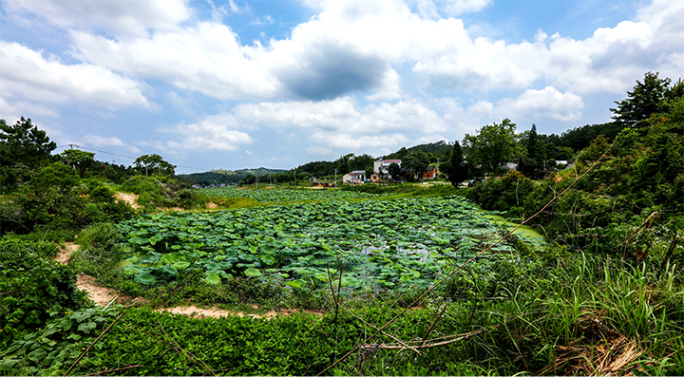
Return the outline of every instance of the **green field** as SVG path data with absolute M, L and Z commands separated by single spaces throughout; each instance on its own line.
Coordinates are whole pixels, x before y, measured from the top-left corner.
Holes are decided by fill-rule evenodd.
M 125 273 L 141 284 L 152 284 L 173 281 L 178 274 L 198 269 L 205 274 L 205 281 L 213 285 L 235 277 L 248 277 L 270 284 L 284 285 L 297 289 L 327 289 L 330 279 L 337 281 L 341 272 L 341 283 L 346 292 L 368 292 L 391 289 L 400 291 L 426 288 L 440 275 L 448 273 L 453 266 L 463 262 L 496 237 L 498 230 L 474 205 L 461 198 L 426 198 L 422 199 L 370 200 L 358 202 L 334 201 L 316 204 L 299 204 L 205 213 L 181 213 L 170 215 L 147 215 L 119 224 L 120 231 L 126 234 L 128 249 L 134 255 L 126 259 Z M 491 251 L 508 254 L 511 259 L 518 257 L 509 245 L 499 245 Z M 289 196 L 290 191 L 269 191 L 272 197 L 280 193 Z M 350 193 L 327 191 L 326 196 L 341 194 L 340 198 Z
M 261 189 L 257 191 L 256 189 L 240 189 L 228 187 L 204 189 L 195 192 L 202 195 L 226 198 L 234 198 L 236 197 L 249 198 L 262 202 L 293 202 L 316 201 L 343 200 L 368 198 L 380 196 L 377 194 L 359 192 L 319 189 Z

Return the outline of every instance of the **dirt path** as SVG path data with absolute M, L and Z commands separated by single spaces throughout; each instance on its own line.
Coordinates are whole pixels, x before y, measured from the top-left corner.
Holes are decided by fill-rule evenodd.
M 246 317 L 250 317 L 269 320 L 277 316 L 287 316 L 299 312 L 299 310 L 289 310 L 287 309 L 276 312 L 277 311 L 270 311 L 264 314 L 256 314 L 223 310 L 216 307 L 207 308 L 200 308 L 193 305 L 188 307 L 183 306 L 179 306 L 171 308 L 163 308 L 155 310 L 155 312 L 169 312 L 173 314 L 179 314 L 195 318 L 217 318 L 231 316 Z M 318 315 L 322 315 L 322 313 L 308 310 L 304 310 L 303 313 Z M 251 305 L 255 310 L 260 308 L 256 305 Z
M 115 197 L 119 200 L 120 200 L 124 201 L 128 203 L 135 209 L 139 209 L 140 207 L 137 203 L 137 196 L 134 194 L 130 193 L 116 192 Z
M 223 310 L 216 307 L 207 308 L 200 308 L 193 305 L 191 306 L 179 306 L 171 308 L 164 308 L 156 309 L 155 312 L 169 312 L 175 314 L 179 314 L 195 318 L 217 318 L 231 316 L 247 317 L 270 319 L 279 316 L 287 316 L 300 311 L 287 309 L 279 311 L 270 311 L 264 314 L 255 314 L 240 312 Z M 77 286 L 79 290 L 86 291 L 90 299 L 94 301 L 97 306 L 105 307 L 116 298 L 118 303 L 132 300 L 131 296 L 119 295 L 114 289 L 103 287 L 96 285 L 95 278 L 91 276 L 82 274 L 77 274 Z M 70 242 L 66 242 L 64 248 L 59 250 L 55 260 L 66 266 L 71 260 L 71 255 L 79 249 L 80 245 Z M 307 310 L 302 311 L 309 314 L 321 315 L 323 313 Z M 261 308 L 257 305 L 251 305 L 256 310 Z M 138 301 L 143 302 L 143 299 L 137 298 Z

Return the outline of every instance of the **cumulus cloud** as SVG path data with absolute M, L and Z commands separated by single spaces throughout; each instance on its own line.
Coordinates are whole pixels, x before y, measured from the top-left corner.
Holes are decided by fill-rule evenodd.
M 318 102 L 278 102 L 250 104 L 241 104 L 234 109 L 235 116 L 242 122 L 251 125 L 270 127 L 293 127 L 324 130 L 329 132 L 334 131 L 363 134 L 369 134 L 392 131 L 425 132 L 443 132 L 448 128 L 438 114 L 427 106 L 415 100 L 403 100 L 392 104 L 384 102 L 379 104 L 370 104 L 362 108 L 357 106 L 353 98 L 343 97 L 334 100 Z
M 136 154 L 141 152 L 137 147 L 127 144 L 117 137 L 113 136 L 109 138 L 95 135 L 91 135 L 89 134 L 82 138 L 82 141 L 88 144 L 98 147 L 120 147 L 125 148 L 128 152 Z
M 44 58 L 42 54 L 17 43 L 12 43 L 0 41 L 0 95 L 8 97 L 37 101 L 61 103 L 77 100 L 94 103 L 113 108 L 121 106 L 132 105 L 148 106 L 148 102 L 141 92 L 141 84 L 129 78 L 114 73 L 110 70 L 95 65 L 87 64 L 66 65 L 54 58 Z
M 29 13 L 38 15 L 48 22 L 57 26 L 65 28 L 88 29 L 102 29 L 120 36 L 133 36 L 146 35 L 148 29 L 163 30 L 173 29 L 180 23 L 188 19 L 192 13 L 187 4 L 189 0 L 151 0 L 147 1 L 129 0 L 68 0 L 2 0 L 6 9 L 10 14 L 21 15 Z
M 568 121 L 578 119 L 581 115 L 581 109 L 585 106 L 581 97 L 570 92 L 564 93 L 560 92 L 552 86 L 548 86 L 541 90 L 535 90 L 531 89 L 526 91 L 514 99 L 505 98 L 497 102 L 495 113 L 503 118 L 507 117 L 515 119 L 523 117 L 537 119 L 548 117 L 557 121 Z
M 397 147 L 412 141 L 407 138 L 407 137 L 399 133 L 391 135 L 371 135 L 357 136 L 343 133 L 331 134 L 324 132 L 316 132 L 310 137 L 315 141 L 335 148 L 339 148 L 357 150 L 364 148 L 382 147 L 386 146 L 393 147 Z
M 173 131 L 180 137 L 181 141 L 169 141 L 165 144 L 167 148 L 181 152 L 191 152 L 213 150 L 234 151 L 242 144 L 250 144 L 254 141 L 248 133 L 229 128 L 235 126 L 234 119 L 231 115 L 218 115 L 216 116 L 210 116 L 199 123 L 191 124 L 181 124 Z
M 224 99 L 251 97 L 269 98 L 275 95 L 279 82 L 251 53 L 252 49 L 240 46 L 237 37 L 228 26 L 212 22 L 201 22 L 195 26 L 176 31 L 156 33 L 149 38 L 141 38 L 125 41 L 119 41 L 83 32 L 74 32 L 72 35 L 79 52 L 75 55 L 83 60 L 133 76 L 157 79 L 181 88 Z

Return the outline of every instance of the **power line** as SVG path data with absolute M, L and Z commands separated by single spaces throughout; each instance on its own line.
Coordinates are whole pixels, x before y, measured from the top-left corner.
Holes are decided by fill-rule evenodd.
M 68 145 L 64 145 L 57 147 L 57 148 L 69 146 L 70 147 L 74 147 L 91 151 L 93 151 L 110 155 L 115 156 L 136 160 L 138 158 L 134 158 L 129 156 L 117 154 L 102 150 L 90 148 L 82 146 L 75 144 L 66 144 Z M 213 170 L 201 168 L 188 166 L 179 165 L 175 165 L 176 167 L 193 169 L 207 171 L 211 171 Z

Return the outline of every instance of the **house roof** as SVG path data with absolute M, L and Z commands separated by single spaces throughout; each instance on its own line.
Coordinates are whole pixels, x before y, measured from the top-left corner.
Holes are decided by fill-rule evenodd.
M 430 165 L 427 167 L 427 171 L 429 172 L 435 170 L 435 166 L 434 165 Z
M 383 159 L 383 164 L 390 163 L 401 163 L 401 160 L 399 159 L 385 159 L 384 161 Z

